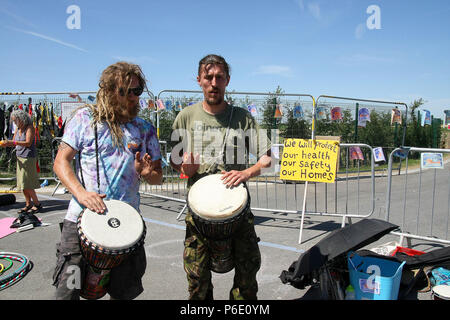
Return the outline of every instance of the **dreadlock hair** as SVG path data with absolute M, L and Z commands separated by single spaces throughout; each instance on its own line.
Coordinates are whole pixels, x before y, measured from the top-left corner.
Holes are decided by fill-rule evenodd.
M 141 68 L 138 65 L 121 61 L 109 66 L 103 71 L 99 81 L 99 89 L 96 96 L 97 104 L 89 104 L 82 107 L 89 107 L 92 113 L 94 122 L 93 125 L 100 122 L 106 122 L 110 128 L 114 145 L 118 147 L 123 147 L 122 138 L 123 140 L 123 132 L 120 126 L 121 123 L 129 121 L 137 115 L 129 115 L 123 101 L 124 99 L 120 93 L 127 92 L 131 85 L 132 77 L 134 75 L 138 78 L 139 84 L 142 88 L 147 89 L 146 80 Z

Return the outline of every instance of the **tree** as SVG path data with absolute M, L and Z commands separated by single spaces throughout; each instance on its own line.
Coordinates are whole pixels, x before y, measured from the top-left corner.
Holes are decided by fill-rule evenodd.
M 267 130 L 270 140 L 271 138 L 271 129 L 278 129 L 278 125 L 281 121 L 276 118 L 275 117 L 276 106 L 280 104 L 280 95 L 284 95 L 284 92 L 279 85 L 274 93 L 269 93 L 269 96 L 265 100 L 263 104 L 263 119 L 261 124 L 260 124 L 262 128 Z

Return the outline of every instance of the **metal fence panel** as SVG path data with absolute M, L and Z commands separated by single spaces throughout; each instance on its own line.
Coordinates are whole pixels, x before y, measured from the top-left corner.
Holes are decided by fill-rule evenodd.
M 388 180 L 386 196 L 386 211 L 385 220 L 401 226 L 401 232 L 396 232 L 400 237 L 400 243 L 405 237 L 409 242 L 411 238 L 447 244 L 450 244 L 449 234 L 450 200 L 450 171 L 448 167 L 448 163 L 444 163 L 444 169 L 422 169 L 421 165 L 409 169 L 407 160 L 402 175 L 393 175 L 392 164 L 396 152 L 407 151 L 407 156 L 406 160 L 416 158 L 420 159 L 423 153 L 439 153 L 444 155 L 450 153 L 450 149 L 442 149 L 420 148 L 413 147 L 409 148 L 397 148 L 389 155 Z
M 55 147 L 57 144 L 54 139 L 58 137 L 58 118 L 61 117 L 62 123 L 76 107 L 88 103 L 95 103 L 96 91 L 84 91 L 80 92 L 32 92 L 10 93 L 0 93 L 0 107 L 5 113 L 6 119 L 9 119 L 9 115 L 11 111 L 20 106 L 28 112 L 30 104 L 32 107 L 32 118 L 38 129 L 37 143 L 38 161 L 41 179 L 55 179 L 53 171 L 53 160 L 56 153 Z M 5 180 L 15 180 L 16 166 L 16 162 L 14 148 L 0 148 L 0 179 Z M 156 112 L 144 107 L 141 111 L 140 115 L 152 120 Z M 154 94 L 148 91 L 139 98 L 145 102 L 154 101 Z M 12 133 L 10 129 L 9 132 L 5 132 L 6 136 L 0 135 L 0 139 L 5 138 L 12 139 Z

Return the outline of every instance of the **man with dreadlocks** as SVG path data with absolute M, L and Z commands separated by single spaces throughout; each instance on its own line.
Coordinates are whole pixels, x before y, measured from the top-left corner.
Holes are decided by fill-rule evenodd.
M 56 288 L 56 299 L 80 299 L 80 288 L 73 284 L 74 266 L 82 269 L 84 263 L 80 250 L 76 225 L 78 217 L 85 207 L 102 215 L 106 209 L 103 199 L 114 199 L 128 203 L 138 211 L 140 202 L 139 191 L 140 178 L 151 184 L 160 184 L 162 180 L 161 155 L 155 128 L 148 122 L 138 117 L 139 107 L 139 97 L 146 86 L 146 80 L 139 66 L 124 62 L 118 62 L 106 68 L 100 78 L 96 104 L 86 105 L 76 110 L 67 124 L 54 164 L 54 171 L 73 196 L 63 223 L 61 242 L 57 244 L 57 263 L 53 278 Z M 128 258 L 118 266 L 110 270 L 108 290 L 111 299 L 133 299 L 143 292 L 143 288 L 141 279 L 146 269 L 146 258 L 143 244 Z M 72 168 L 72 161 L 77 154 L 78 158 L 76 174 Z

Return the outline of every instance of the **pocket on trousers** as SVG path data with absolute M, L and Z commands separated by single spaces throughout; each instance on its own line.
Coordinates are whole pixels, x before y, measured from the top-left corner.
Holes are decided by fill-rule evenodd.
M 66 248 L 62 247 L 60 242 L 56 244 L 56 254 L 57 260 L 55 269 L 52 277 L 54 286 L 58 287 L 62 276 L 63 272 L 69 264 L 78 265 L 80 264 L 81 254 L 79 248 Z
M 196 236 L 191 236 L 185 240 L 185 246 L 183 256 L 184 268 L 186 272 L 190 278 L 200 278 L 200 269 L 201 261 L 198 260 L 200 256 L 198 250 L 200 250 L 199 242 Z

